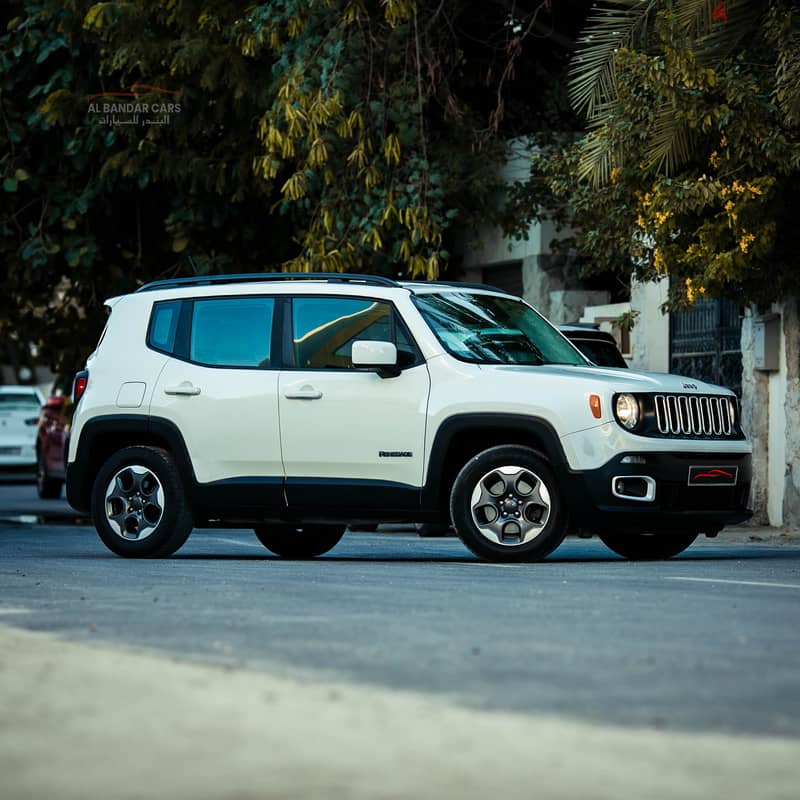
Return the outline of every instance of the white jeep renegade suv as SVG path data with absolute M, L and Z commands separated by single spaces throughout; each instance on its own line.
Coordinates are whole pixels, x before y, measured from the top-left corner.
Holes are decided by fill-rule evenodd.
M 556 329 L 521 299 L 491 288 L 461 284 L 399 282 L 371 276 L 263 274 L 180 279 L 147 284 L 134 293 L 107 301 L 112 313 L 97 348 L 75 380 L 77 405 L 68 455 L 67 493 L 74 508 L 91 513 L 100 538 L 116 554 L 133 557 L 167 556 L 179 549 L 195 526 L 251 527 L 268 550 L 286 557 L 312 557 L 330 550 L 340 539 L 348 522 L 451 521 L 464 543 L 478 556 L 499 561 L 530 561 L 546 557 L 569 532 L 595 533 L 618 554 L 631 558 L 667 558 L 684 550 L 701 533 L 713 536 L 726 524 L 747 520 L 752 448 L 740 428 L 735 395 L 724 389 L 675 376 L 593 367 Z

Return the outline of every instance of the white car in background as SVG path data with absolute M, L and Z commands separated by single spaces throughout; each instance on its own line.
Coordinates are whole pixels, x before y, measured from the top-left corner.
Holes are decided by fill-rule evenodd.
M 24 386 L 0 386 L 0 469 L 34 468 L 36 464 L 36 446 L 37 426 L 40 410 L 44 402 L 43 396 L 37 388 Z

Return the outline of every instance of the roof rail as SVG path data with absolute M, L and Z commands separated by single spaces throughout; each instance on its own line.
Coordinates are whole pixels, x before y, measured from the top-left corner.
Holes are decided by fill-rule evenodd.
M 438 286 L 445 286 L 454 288 L 471 289 L 477 289 L 497 292 L 503 294 L 507 294 L 513 296 L 517 296 L 506 290 L 487 284 L 470 282 L 454 281 L 407 281 L 402 283 L 413 291 L 413 285 L 417 284 L 421 286 L 429 285 Z
M 283 272 L 275 273 L 217 274 L 159 280 L 147 283 L 135 290 L 137 292 L 174 288 L 234 283 L 267 282 L 301 280 L 322 280 L 334 283 L 358 283 L 377 286 L 396 287 L 401 286 L 397 281 L 382 276 L 341 273 L 302 273 Z

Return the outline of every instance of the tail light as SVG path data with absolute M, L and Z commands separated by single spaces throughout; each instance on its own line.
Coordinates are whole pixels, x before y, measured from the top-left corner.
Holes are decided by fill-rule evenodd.
M 77 404 L 83 395 L 87 387 L 89 374 L 85 369 L 76 374 L 73 382 L 72 393 L 72 398 L 73 404 Z

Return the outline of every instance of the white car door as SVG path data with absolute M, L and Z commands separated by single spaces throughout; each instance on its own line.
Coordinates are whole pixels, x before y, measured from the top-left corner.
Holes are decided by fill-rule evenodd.
M 151 415 L 173 422 L 183 436 L 197 481 L 202 484 L 220 481 L 272 478 L 273 494 L 282 501 L 281 487 L 283 475 L 278 424 L 278 370 L 272 367 L 272 332 L 275 304 L 274 298 L 262 295 L 194 299 L 186 339 L 186 352 L 169 358 L 158 380 L 150 410 Z M 150 332 L 169 334 L 170 326 L 166 321 L 160 328 L 155 316 Z M 164 303 L 165 309 L 176 304 Z
M 312 504 L 325 508 L 394 508 L 417 502 L 423 474 L 425 430 L 430 383 L 428 370 L 390 303 L 360 296 L 293 297 L 291 311 L 291 366 L 280 373 L 278 396 L 287 499 L 290 508 Z M 355 340 L 391 341 L 398 346 L 400 373 L 393 377 L 380 377 L 376 371 L 353 368 L 350 353 Z

